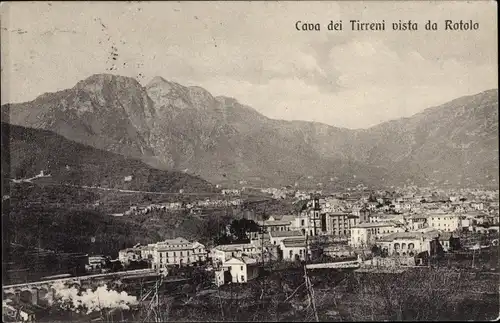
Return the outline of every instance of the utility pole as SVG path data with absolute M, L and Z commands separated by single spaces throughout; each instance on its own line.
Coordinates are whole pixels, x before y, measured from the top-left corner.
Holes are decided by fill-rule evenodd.
M 310 303 L 312 306 L 315 317 L 316 322 L 319 322 L 319 318 L 317 312 L 315 301 L 313 288 L 307 273 L 306 263 L 304 266 L 304 276 L 306 288 L 307 288 L 308 296 Z
M 475 249 L 473 249 L 473 253 L 472 264 L 472 268 L 474 268 L 475 256 Z
M 260 227 L 261 239 L 261 253 L 262 267 L 263 269 L 265 265 L 264 256 L 264 245 L 263 241 L 264 235 L 264 226 L 265 208 L 264 210 L 264 214 L 262 216 L 262 226 Z

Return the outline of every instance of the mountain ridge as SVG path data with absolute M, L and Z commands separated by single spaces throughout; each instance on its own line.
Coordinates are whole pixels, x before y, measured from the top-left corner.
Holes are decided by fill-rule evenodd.
M 451 181 L 458 185 L 491 183 L 498 175 L 497 157 L 491 154 L 498 146 L 498 90 L 488 90 L 475 95 L 461 97 L 439 106 L 428 108 L 410 117 L 391 120 L 369 128 L 357 130 L 335 127 L 317 122 L 277 120 L 266 117 L 253 108 L 239 103 L 236 99 L 223 96 L 214 96 L 201 87 L 191 86 L 187 87 L 156 76 L 144 88 L 135 80 L 126 77 L 97 74 L 79 82 L 73 88 L 42 96 L 30 102 L 2 106 L 2 114 L 9 108 L 12 123 L 35 128 L 50 129 L 72 140 L 124 155 L 142 159 L 158 168 L 183 170 L 200 176 L 215 183 L 225 183 L 249 180 L 258 184 L 293 184 L 295 177 L 312 176 L 316 182 L 335 181 L 339 184 L 353 182 L 373 184 L 379 182 L 388 185 L 436 183 L 445 183 L 447 177 L 460 173 L 463 179 L 455 178 Z M 474 175 L 466 161 L 474 163 L 481 174 Z M 461 147 L 469 142 L 473 146 L 466 152 Z M 88 111 L 99 111 L 98 120 Z M 459 151 L 469 156 L 461 159 Z M 440 161 L 451 168 L 446 171 Z

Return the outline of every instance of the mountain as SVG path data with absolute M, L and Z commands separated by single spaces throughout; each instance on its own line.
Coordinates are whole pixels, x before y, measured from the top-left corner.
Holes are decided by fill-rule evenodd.
M 32 101 L 20 104 L 2 106 L 2 115 L 9 114 L 9 123 L 33 128 L 51 130 L 69 139 L 90 145 L 97 148 L 137 157 L 147 156 L 151 154 L 149 139 L 151 123 L 154 118 L 154 112 L 151 100 L 142 86 L 135 80 L 131 78 L 102 74 L 92 76 L 76 84 L 73 88 L 53 93 L 46 93 Z
M 188 87 L 156 77 L 144 87 L 131 78 L 111 75 L 94 75 L 67 90 L 43 95 L 31 102 L 2 106 L 2 113 L 10 115 L 10 123 L 35 128 L 51 130 L 71 140 L 115 153 L 141 159 L 156 168 L 180 170 L 200 176 L 215 183 L 232 183 L 243 180 L 255 185 L 279 185 L 292 184 L 297 181 L 315 186 L 319 181 L 324 184 L 349 185 L 361 183 L 384 186 L 414 183 L 418 185 L 430 184 L 471 185 L 476 184 L 496 186 L 498 174 L 498 90 L 491 90 L 473 96 L 463 97 L 438 107 L 430 108 L 412 117 L 383 123 L 369 129 L 357 130 L 338 128 L 319 123 L 299 121 L 286 121 L 270 119 L 232 98 L 214 97 L 207 91 L 199 87 Z
M 410 179 L 419 177 L 419 183 L 448 183 L 452 185 L 467 186 L 478 184 L 489 185 L 497 188 L 499 175 L 498 152 L 498 90 L 489 90 L 478 94 L 459 98 L 437 107 L 429 108 L 411 117 L 383 123 L 358 133 L 356 143 L 359 148 L 356 158 L 375 165 L 390 165 L 396 174 L 400 174 Z
M 214 190 L 213 186 L 201 178 L 175 171 L 167 171 L 155 169 L 139 160 L 102 150 L 75 142 L 49 131 L 6 124 L 2 122 L 2 177 L 10 179 L 32 178 L 42 171 L 52 177 L 43 179 L 51 183 L 106 187 L 110 188 L 147 191 L 178 192 L 180 188 L 188 192 L 209 192 Z

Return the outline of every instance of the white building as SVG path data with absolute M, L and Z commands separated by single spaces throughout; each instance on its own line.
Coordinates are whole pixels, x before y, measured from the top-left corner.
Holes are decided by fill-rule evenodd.
M 280 231 L 270 232 L 269 235 L 271 244 L 276 245 L 280 245 L 280 243 L 284 240 L 288 238 L 296 238 L 300 237 L 304 238 L 305 237 L 302 233 L 301 231 L 295 230 L 293 231 Z
M 87 269 L 90 270 L 97 270 L 103 268 L 106 262 L 106 257 L 101 255 L 96 255 L 98 256 L 89 256 L 88 258 L 88 262 Z
M 225 262 L 234 257 L 239 258 L 246 256 L 255 256 L 260 254 L 261 250 L 256 245 L 251 243 L 245 244 L 237 244 L 219 245 L 211 249 L 210 253 L 214 267 L 218 267 L 222 266 Z
M 180 237 L 175 239 L 171 239 L 156 243 L 153 247 L 153 255 L 152 263 L 153 269 L 160 269 L 167 268 L 167 266 L 177 265 L 181 266 L 186 265 L 190 265 L 194 263 L 206 261 L 207 254 L 205 248 L 205 246 L 198 242 L 192 242 Z
M 424 228 L 428 226 L 427 220 L 427 216 L 425 215 L 413 215 L 407 218 L 407 225 L 410 231 L 416 231 Z
M 431 245 L 430 246 L 431 241 L 437 238 L 446 253 L 450 247 L 450 238 L 452 234 L 448 232 L 440 232 L 436 230 L 431 231 L 397 232 L 381 238 L 377 243 L 381 248 L 386 250 L 389 256 L 414 256 L 421 252 L 430 251 Z
M 246 283 L 250 280 L 254 279 L 258 277 L 259 271 L 258 263 L 255 259 L 245 256 L 240 257 L 233 257 L 224 262 L 219 270 L 215 271 L 215 277 L 216 285 L 219 286 L 229 282 L 234 283 Z
M 306 254 L 310 254 L 310 250 L 306 244 L 305 237 L 294 237 L 292 238 L 287 238 L 280 241 L 279 248 L 283 260 L 288 261 L 302 260 L 306 260 Z
M 377 241 L 377 245 L 383 250 L 390 256 L 396 255 L 397 256 L 414 256 L 419 253 L 430 250 L 430 243 L 431 239 L 423 232 L 397 232 L 384 237 Z
M 350 233 L 351 223 L 354 227 L 358 222 L 358 218 L 350 213 L 338 212 L 328 213 L 322 215 L 325 226 L 326 232 L 333 235 L 340 236 L 348 236 Z
M 359 247 L 368 247 L 376 241 L 382 237 L 395 232 L 400 232 L 404 231 L 404 229 L 391 222 L 374 222 L 370 223 L 369 222 L 365 223 L 361 223 L 355 226 L 350 229 L 350 234 L 349 245 L 356 248 Z
M 447 214 L 438 213 L 434 214 L 430 214 L 427 219 L 429 226 L 436 229 L 448 232 L 452 232 L 461 229 L 461 220 L 459 216 L 454 214 Z
M 118 254 L 118 259 L 122 264 L 126 265 L 130 263 L 132 261 L 138 261 L 142 259 L 141 252 L 142 251 L 138 248 L 129 248 L 121 250 L 120 250 Z
M 277 220 L 273 217 L 271 217 L 267 220 L 263 221 L 259 221 L 257 222 L 260 227 L 262 227 L 265 232 L 284 231 L 290 231 L 291 229 L 291 220 Z

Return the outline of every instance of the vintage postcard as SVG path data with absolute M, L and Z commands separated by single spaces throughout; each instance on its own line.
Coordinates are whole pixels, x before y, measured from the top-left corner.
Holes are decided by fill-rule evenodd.
M 35 322 L 348 321 L 486 321 L 499 318 L 499 170 L 497 2 L 491 1 L 260 1 L 58 2 L 1 2 L 2 303 L 4 322 Z

